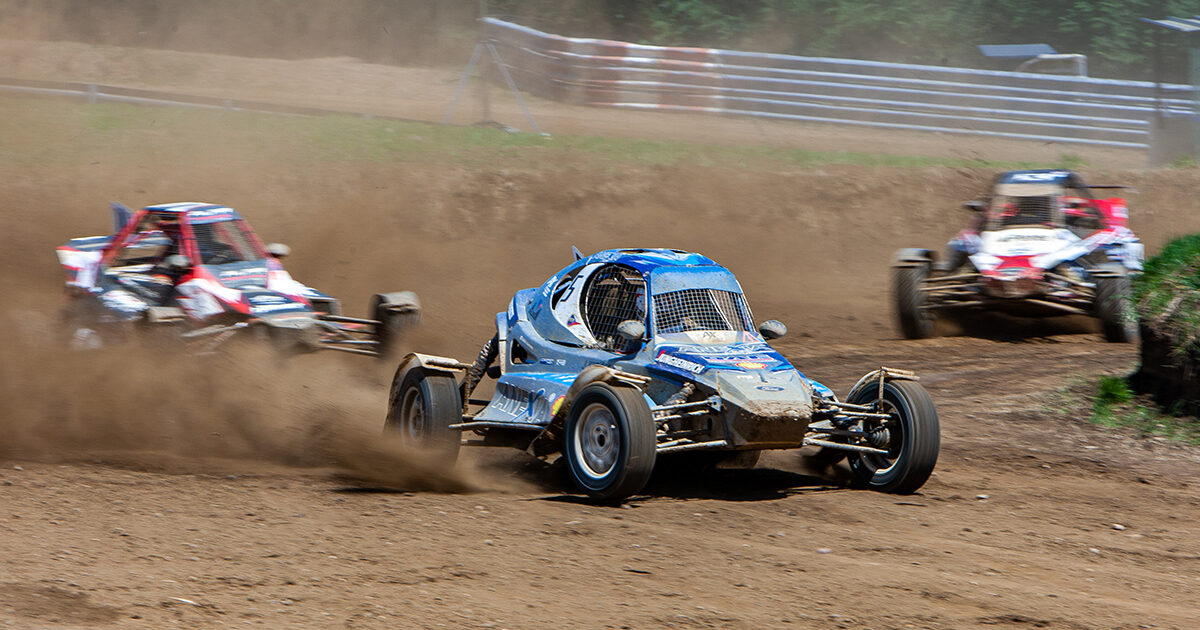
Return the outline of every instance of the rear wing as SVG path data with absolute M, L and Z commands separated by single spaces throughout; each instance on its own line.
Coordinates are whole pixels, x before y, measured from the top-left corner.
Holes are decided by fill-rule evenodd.
M 119 233 L 129 222 L 133 218 L 134 211 L 119 202 L 110 202 L 110 207 L 112 215 L 113 227 L 113 234 Z

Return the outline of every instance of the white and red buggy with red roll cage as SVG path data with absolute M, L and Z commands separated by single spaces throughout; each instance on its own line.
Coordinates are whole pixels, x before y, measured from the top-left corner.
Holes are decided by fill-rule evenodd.
M 968 226 L 948 243 L 946 261 L 937 261 L 934 251 L 919 249 L 901 249 L 893 260 L 893 308 L 900 331 L 908 339 L 934 336 L 937 316 L 953 313 L 964 316 L 986 309 L 1027 317 L 1081 314 L 1099 318 L 1106 340 L 1125 343 L 1135 338 L 1137 329 L 1127 307 L 1131 279 L 1142 271 L 1143 245 L 1128 226 L 1128 209 L 1123 197 L 1098 198 L 1093 191 L 1125 186 L 1088 186 L 1079 174 L 1063 169 L 1008 171 L 998 175 L 988 196 L 963 204 L 975 213 Z
M 403 292 L 377 294 L 372 301 L 372 320 L 342 316 L 339 300 L 294 280 L 279 262 L 290 250 L 281 244 L 264 245 L 240 214 L 230 207 L 204 203 L 177 203 L 149 206 L 137 212 L 113 203 L 114 235 L 76 238 L 56 250 L 66 276 L 66 302 L 62 314 L 70 345 L 78 348 L 97 347 L 123 341 L 140 330 L 174 328 L 191 349 L 209 352 L 231 338 L 252 334 L 269 338 L 282 349 L 302 351 L 329 349 L 369 355 L 385 355 L 402 331 L 419 321 L 420 309 L 415 293 Z

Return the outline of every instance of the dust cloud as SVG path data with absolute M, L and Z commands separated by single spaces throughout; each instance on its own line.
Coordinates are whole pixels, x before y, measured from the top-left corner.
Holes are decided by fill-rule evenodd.
M 408 452 L 382 431 L 388 381 L 379 366 L 330 361 L 330 357 L 301 357 L 282 362 L 269 348 L 239 347 L 214 355 L 191 356 L 131 345 L 83 351 L 68 350 L 56 345 L 12 339 L 0 349 L 0 458 L 56 462 L 92 460 L 155 470 L 218 471 L 255 462 L 294 467 L 336 468 L 342 477 L 391 489 L 463 492 L 477 488 L 467 468 L 455 471 L 423 454 Z M 314 360 L 328 361 L 328 365 L 316 366 Z

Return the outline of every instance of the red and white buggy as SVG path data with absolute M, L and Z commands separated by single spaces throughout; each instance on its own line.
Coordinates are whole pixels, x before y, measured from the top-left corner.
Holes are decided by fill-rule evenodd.
M 371 305 L 373 319 L 343 317 L 339 300 L 294 280 L 279 262 L 290 250 L 281 244 L 264 245 L 245 220 L 233 208 L 205 203 L 175 203 L 147 207 L 135 212 L 113 203 L 114 235 L 76 238 L 56 250 L 66 276 L 66 302 L 62 314 L 70 345 L 77 348 L 97 347 L 125 341 L 139 330 L 173 328 L 192 350 L 211 351 L 233 337 L 248 334 L 266 337 L 282 349 L 304 351 L 327 349 L 378 356 L 389 351 L 402 331 L 420 321 L 420 307 L 416 295 L 410 292 L 376 294 Z
M 1099 318 L 1106 340 L 1125 343 L 1135 338 L 1137 329 L 1127 305 L 1131 279 L 1142 271 L 1143 245 L 1128 226 L 1128 209 L 1123 197 L 1098 198 L 1093 191 L 1124 186 L 1088 186 L 1076 172 L 1060 169 L 1013 171 L 998 174 L 987 197 L 963 204 L 975 213 L 968 226 L 948 243 L 946 261 L 937 261 L 933 251 L 922 249 L 901 249 L 893 260 L 893 308 L 900 332 L 909 339 L 934 336 L 937 316 L 950 313 L 966 315 L 986 309 L 1027 317 L 1081 314 Z

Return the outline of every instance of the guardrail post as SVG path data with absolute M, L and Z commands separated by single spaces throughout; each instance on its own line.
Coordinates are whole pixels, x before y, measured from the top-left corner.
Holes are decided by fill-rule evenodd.
M 88 84 L 87 95 L 88 93 L 87 102 L 90 104 L 95 104 L 98 100 L 98 88 L 96 84 Z

